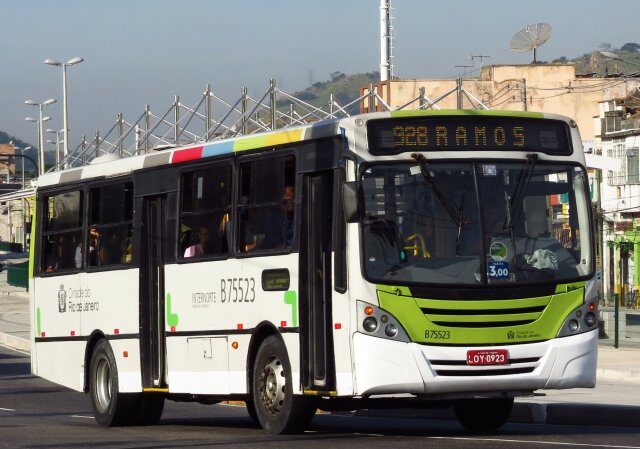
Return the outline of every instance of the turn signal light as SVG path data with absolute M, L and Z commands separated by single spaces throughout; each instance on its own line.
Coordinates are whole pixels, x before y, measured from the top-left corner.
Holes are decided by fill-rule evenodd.
M 364 309 L 365 314 L 368 315 L 372 315 L 374 311 L 374 308 L 370 306 L 366 306 Z
M 592 302 L 591 302 L 588 307 L 589 311 L 595 311 L 596 307 L 596 303 Z

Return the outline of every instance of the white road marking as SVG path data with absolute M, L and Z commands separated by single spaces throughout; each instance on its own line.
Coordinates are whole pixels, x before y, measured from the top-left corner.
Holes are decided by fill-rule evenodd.
M 90 419 L 94 419 L 94 417 L 92 416 L 75 415 L 69 415 L 73 418 L 79 418 Z
M 526 440 L 510 439 L 488 438 L 457 437 L 456 437 L 426 437 L 432 439 L 454 440 L 475 441 L 482 441 L 504 443 L 536 444 L 539 445 L 560 445 L 564 446 L 587 447 L 609 448 L 628 449 L 640 449 L 640 446 L 613 445 L 582 443 L 576 443 L 552 441 L 544 441 Z
M 4 408 L 0 408 L 0 411 L 2 411 L 15 412 L 15 409 Z

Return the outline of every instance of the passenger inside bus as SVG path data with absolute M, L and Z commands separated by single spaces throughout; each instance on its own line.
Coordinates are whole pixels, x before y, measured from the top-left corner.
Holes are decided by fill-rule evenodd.
M 183 258 L 202 257 L 206 254 L 206 244 L 209 238 L 209 234 L 207 228 L 201 227 L 198 233 L 198 242 L 186 248 Z
M 63 235 L 53 236 L 49 246 L 49 251 L 47 251 L 45 258 L 45 272 L 54 272 L 60 270 L 73 268 L 76 266 L 75 259 L 75 251 L 74 236 L 69 234 L 61 234 Z
M 247 228 L 247 234 L 245 238 L 245 245 L 242 247 L 245 252 L 250 252 L 255 250 L 282 249 L 289 247 L 293 244 L 294 234 L 294 210 L 295 188 L 293 185 L 284 185 L 281 202 L 278 208 L 270 207 L 262 209 L 263 215 L 261 222 L 257 220 L 253 220 Z

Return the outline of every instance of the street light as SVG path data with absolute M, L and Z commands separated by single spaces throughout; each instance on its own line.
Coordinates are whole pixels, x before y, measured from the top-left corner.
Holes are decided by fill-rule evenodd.
M 55 152 L 56 170 L 60 169 L 59 165 L 60 163 L 60 153 L 59 149 L 60 139 L 60 133 L 64 132 L 61 130 L 59 131 L 54 129 L 49 128 L 45 131 L 56 135 L 56 140 L 54 141 L 46 141 L 49 143 L 55 143 Z
M 36 120 L 30 117 L 26 117 L 25 120 L 38 123 L 38 132 L 39 154 L 40 159 L 39 164 L 39 173 L 40 175 L 44 174 L 45 163 L 44 154 L 44 139 L 43 122 L 51 119 L 48 117 L 43 117 L 43 106 L 50 105 L 56 103 L 56 99 L 48 99 L 40 103 L 36 102 L 32 100 L 26 100 L 24 104 L 35 106 L 37 106 L 39 110 L 39 120 Z
M 67 90 L 66 71 L 66 67 L 78 64 L 84 61 L 84 59 L 80 57 L 76 57 L 64 63 L 58 61 L 53 59 L 46 59 L 44 62 L 45 64 L 55 66 L 62 67 L 63 74 L 62 78 L 63 86 L 63 121 L 64 143 L 63 149 L 65 161 L 67 159 L 68 153 L 68 122 L 67 99 Z

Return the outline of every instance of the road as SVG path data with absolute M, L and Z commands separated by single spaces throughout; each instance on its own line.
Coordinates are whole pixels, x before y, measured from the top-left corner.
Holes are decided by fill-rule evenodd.
M 71 391 L 29 374 L 29 360 L 28 355 L 0 346 L 0 448 L 169 448 L 241 447 L 246 448 L 349 448 L 360 447 L 388 449 L 392 447 L 413 448 L 512 448 L 564 447 L 640 448 L 640 428 L 559 426 L 535 424 L 508 424 L 499 433 L 475 435 L 466 432 L 455 422 L 446 420 L 365 418 L 341 415 L 319 414 L 313 419 L 311 429 L 302 435 L 271 437 L 254 425 L 243 407 L 228 405 L 207 405 L 168 402 L 160 424 L 152 427 L 104 428 L 97 425 L 91 415 L 90 406 L 84 394 Z

